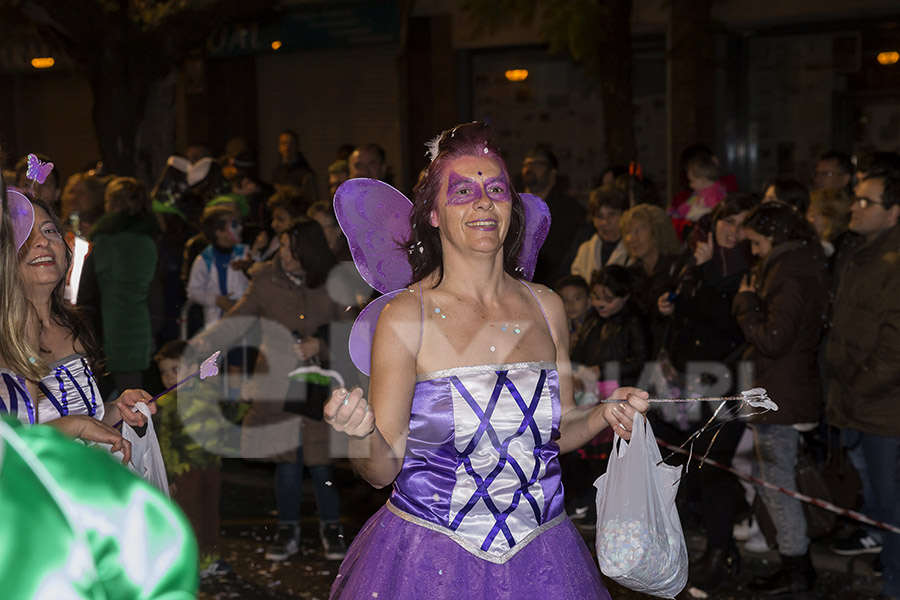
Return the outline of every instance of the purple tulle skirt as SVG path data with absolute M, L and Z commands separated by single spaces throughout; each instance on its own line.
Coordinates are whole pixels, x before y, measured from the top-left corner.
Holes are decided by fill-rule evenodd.
M 331 599 L 403 599 L 456 600 L 460 598 L 492 600 L 611 600 L 602 582 L 598 568 L 578 532 L 568 518 L 540 534 L 504 564 L 496 564 L 475 556 L 446 535 L 408 521 L 396 515 L 385 505 L 369 520 L 351 545 L 331 589 Z

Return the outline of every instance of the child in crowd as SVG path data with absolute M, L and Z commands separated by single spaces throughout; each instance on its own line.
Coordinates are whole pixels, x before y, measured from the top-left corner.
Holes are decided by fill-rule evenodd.
M 187 286 L 188 300 L 204 306 L 204 328 L 211 326 L 240 299 L 250 282 L 240 267 L 240 262 L 248 258 L 249 249 L 246 245 L 239 243 L 242 230 L 241 220 L 237 211 L 231 206 L 221 205 L 204 208 L 199 225 L 202 233 L 208 245 L 193 261 Z
M 564 304 L 569 326 L 570 342 L 570 352 L 574 349 L 580 334 L 584 333 L 582 326 L 592 311 L 590 300 L 590 290 L 587 283 L 583 277 L 576 275 L 572 275 L 561 278 L 555 285 L 555 290 L 560 296 Z
M 241 418 L 247 409 L 246 405 L 221 401 L 223 395 L 214 383 L 194 378 L 158 400 L 155 422 L 162 455 L 169 479 L 170 494 L 187 516 L 195 532 L 200 550 L 200 566 L 204 573 L 220 574 L 231 569 L 220 558 L 218 552 L 219 530 L 220 471 L 221 455 L 236 455 L 240 445 L 240 432 L 233 424 Z M 168 389 L 179 380 L 187 341 L 176 340 L 165 343 L 154 357 L 163 386 Z
M 648 334 L 640 314 L 630 300 L 633 289 L 632 273 L 621 265 L 609 265 L 593 274 L 589 288 L 591 307 L 571 345 L 571 361 L 576 374 L 576 387 L 584 387 L 583 397 L 603 398 L 620 385 L 632 386 L 636 384 L 645 361 L 649 358 Z M 563 483 L 571 500 L 568 511 L 570 518 L 590 523 L 595 521 L 592 483 L 605 471 L 612 438 L 612 430 L 606 430 L 575 453 L 565 463 L 572 476 L 565 478 Z M 562 296 L 568 313 L 570 304 Z M 585 389 L 592 384 L 595 390 Z
M 675 219 L 685 220 L 691 223 L 695 223 L 703 216 L 711 212 L 725 196 L 727 192 L 725 187 L 719 180 L 718 165 L 711 156 L 702 155 L 694 158 L 687 163 L 686 172 L 693 194 L 682 204 L 673 210 L 669 215 Z
M 636 384 L 644 364 L 649 357 L 649 346 L 647 333 L 643 320 L 631 301 L 633 289 L 632 273 L 626 268 L 619 265 L 609 265 L 595 272 L 591 279 L 591 301 L 595 312 L 590 320 L 584 324 L 588 331 L 573 348 L 571 356 L 572 362 L 586 365 L 594 371 L 598 378 L 617 381 L 618 385 L 631 386 Z
M 596 438 L 577 451 L 560 457 L 563 475 L 563 484 L 568 493 L 569 500 L 567 511 L 571 518 L 576 521 L 584 519 L 588 514 L 592 503 L 590 491 L 593 480 L 591 476 L 595 470 L 590 463 L 594 458 L 601 440 Z M 584 278 L 578 275 L 570 275 L 560 279 L 555 286 L 555 290 L 563 301 L 569 326 L 570 340 L 570 353 L 578 346 L 585 343 L 585 339 L 596 316 L 590 301 L 590 288 Z M 597 402 L 597 378 L 593 371 L 573 361 L 575 396 L 576 403 L 580 406 L 592 405 Z
M 555 289 L 563 301 L 569 326 L 569 350 L 571 355 L 575 348 L 584 343 L 586 337 L 589 332 L 594 312 L 590 302 L 590 289 L 586 281 L 579 275 L 570 275 L 560 279 L 556 284 Z M 594 404 L 598 399 L 596 395 L 597 379 L 593 371 L 573 362 L 573 367 L 576 403 L 580 405 Z

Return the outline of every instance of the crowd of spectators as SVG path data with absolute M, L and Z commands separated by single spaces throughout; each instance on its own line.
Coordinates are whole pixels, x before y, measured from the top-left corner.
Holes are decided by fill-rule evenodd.
M 885 522 L 900 522 L 896 500 L 900 467 L 900 421 L 896 401 L 900 380 L 900 361 L 897 357 L 900 301 L 893 289 L 900 232 L 900 155 L 881 151 L 862 157 L 858 165 L 841 151 L 823 154 L 807 185 L 796 179 L 774 177 L 757 193 L 739 189 L 736 178 L 721 174 L 717 158 L 706 146 L 690 146 L 682 157 L 687 188 L 667 205 L 645 191 L 650 185 L 632 169 L 610 169 L 607 181 L 591 193 L 586 216 L 594 228 L 585 238 L 573 213 L 550 204 L 551 216 L 563 219 L 569 250 L 544 246 L 547 263 L 535 278 L 564 274 L 551 283 L 562 295 L 569 315 L 576 394 L 589 402 L 618 385 L 634 385 L 651 391 L 651 397 L 696 398 L 730 396 L 752 387 L 765 387 L 780 410 L 719 423 L 692 442 L 694 450 L 725 465 L 748 465 L 752 474 L 788 490 L 798 490 L 797 470 L 811 458 L 820 468 L 836 454 L 847 455 L 863 481 L 844 504 Z M 768 489 L 743 495 L 728 472 L 706 467 L 686 472 L 677 501 L 686 526 L 702 526 L 708 540 L 705 556 L 692 567 L 689 591 L 697 598 L 730 585 L 739 566 L 739 539 L 748 551 L 778 550 L 782 565 L 771 574 L 750 582 L 751 591 L 769 597 L 809 592 L 816 577 L 809 553 L 810 537 L 824 532 L 809 528 L 802 504 L 791 496 Z M 849 535 L 835 535 L 831 549 L 841 555 L 873 554 L 873 570 L 885 573 L 885 598 L 898 596 L 900 549 L 896 535 L 875 528 L 848 526 Z M 649 413 L 655 434 L 670 445 L 683 445 L 710 420 L 716 405 L 706 402 L 661 403 Z M 602 471 L 610 440 L 597 439 L 568 459 L 568 488 L 582 493 L 567 494 L 570 518 L 592 522 L 592 499 L 583 479 Z M 523 165 L 523 183 L 533 182 L 536 157 L 550 167 L 546 181 L 559 181 L 555 159 L 545 154 L 530 154 Z M 771 524 L 765 537 L 758 523 Z M 750 446 L 749 458 L 736 456 Z

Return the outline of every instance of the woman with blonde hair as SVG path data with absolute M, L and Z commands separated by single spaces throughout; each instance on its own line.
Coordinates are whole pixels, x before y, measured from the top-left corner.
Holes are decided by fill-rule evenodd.
M 810 204 L 805 216 L 817 233 L 832 271 L 835 258 L 842 249 L 852 243 L 857 234 L 849 231 L 850 207 L 855 199 L 844 189 L 823 189 L 815 190 L 810 193 Z
M 27 253 L 27 247 L 35 235 L 33 206 L 21 192 L 6 189 L 5 182 L 0 181 L 0 264 L 3 268 L 0 272 L 0 324 L 0 377 L 5 385 L 0 385 L 0 413 L 9 413 L 25 423 L 34 424 L 40 422 L 39 408 L 35 400 L 38 396 L 38 383 L 49 371 L 46 359 L 41 357 L 40 326 L 37 313 L 27 296 L 20 277 L 20 257 Z M 99 443 L 110 443 L 112 453 L 121 450 L 126 464 L 131 459 L 131 446 L 117 430 L 88 415 L 67 415 L 54 420 L 51 424 L 67 435 Z M 129 422 L 137 422 L 134 416 L 129 416 Z
M 0 185 L 2 213 L 0 217 L 0 368 L 5 367 L 11 372 L 30 380 L 38 380 L 46 371 L 46 365 L 39 359 L 37 349 L 30 341 L 30 337 L 21 335 L 22 325 L 28 313 L 28 304 L 19 281 L 17 252 L 29 235 L 33 219 L 33 210 L 29 201 L 20 193 L 7 192 L 5 185 Z M 7 374 L 4 368 L 3 377 L 6 380 Z

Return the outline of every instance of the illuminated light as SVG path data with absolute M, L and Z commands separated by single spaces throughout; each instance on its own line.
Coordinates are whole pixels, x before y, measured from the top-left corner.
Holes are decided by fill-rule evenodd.
M 900 59 L 900 53 L 893 51 L 888 52 L 882 52 L 877 55 L 877 61 L 882 65 L 888 65 L 897 63 Z
M 50 68 L 54 66 L 55 62 L 54 58 L 50 57 L 36 57 L 31 60 L 31 64 L 34 68 L 39 69 L 43 69 Z
M 278 40 L 271 42 L 271 47 L 272 49 L 277 51 L 278 50 L 282 47 L 282 42 Z
M 505 70 L 505 76 L 508 81 L 515 82 L 520 82 L 526 80 L 529 74 L 528 70 L 524 69 Z

